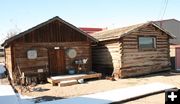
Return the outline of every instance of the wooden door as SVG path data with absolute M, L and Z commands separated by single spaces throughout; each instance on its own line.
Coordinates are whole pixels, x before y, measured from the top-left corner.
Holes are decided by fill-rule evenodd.
M 50 74 L 52 75 L 56 75 L 65 74 L 65 54 L 64 50 L 60 49 L 57 50 L 53 49 L 51 50 L 49 50 L 49 66 Z

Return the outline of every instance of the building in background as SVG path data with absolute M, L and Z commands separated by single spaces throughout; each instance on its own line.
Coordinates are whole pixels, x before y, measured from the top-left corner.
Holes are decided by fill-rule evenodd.
M 107 28 L 99 28 L 85 27 L 79 27 L 79 29 L 89 34 L 90 35 L 96 32 L 103 31 L 103 30 L 107 30 Z
M 180 65 L 176 65 L 177 62 L 174 61 L 178 59 L 174 59 L 176 58 L 176 48 L 179 49 L 178 47 L 180 47 L 180 21 L 175 19 L 166 19 L 168 20 L 155 21 L 153 22 L 168 32 L 176 36 L 176 38 L 172 39 L 170 39 L 170 49 L 171 65 L 172 69 L 177 69 L 176 66 L 180 66 Z M 178 55 L 177 57 L 179 57 Z
M 169 19 L 165 20 L 159 21 L 154 21 L 155 25 L 156 24 L 168 32 L 176 36 L 176 38 L 174 39 L 170 39 L 170 44 L 173 45 L 180 45 L 180 21 L 179 21 L 175 19 Z

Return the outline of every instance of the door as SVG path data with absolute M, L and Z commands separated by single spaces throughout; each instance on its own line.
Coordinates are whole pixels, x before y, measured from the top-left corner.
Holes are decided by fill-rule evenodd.
M 50 50 L 49 51 L 49 63 L 50 75 L 54 75 L 65 74 L 65 54 L 64 50 L 60 49 L 54 50 L 56 49 L 52 49 Z

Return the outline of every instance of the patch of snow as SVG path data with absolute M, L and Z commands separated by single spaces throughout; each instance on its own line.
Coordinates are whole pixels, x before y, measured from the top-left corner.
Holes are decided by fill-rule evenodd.
M 4 67 L 5 64 L 1 62 L 0 61 L 0 65 L 3 65 Z
M 50 101 L 46 102 L 42 102 L 39 104 L 108 104 L 112 102 L 108 100 L 95 99 L 93 98 L 81 97 L 77 97 L 73 98 L 60 100 Z
M 97 99 L 104 99 L 112 101 L 112 102 L 121 101 L 134 98 L 137 97 L 150 94 L 158 92 L 165 91 L 167 89 L 175 88 L 176 87 L 171 85 L 160 83 L 151 83 L 149 84 L 143 85 L 139 85 L 131 87 L 124 88 L 118 89 L 113 90 L 99 93 L 89 95 L 85 95 L 82 97 L 85 97 Z
M 33 98 L 31 97 L 23 96 L 17 93 L 15 93 L 11 85 L 0 85 L 0 104 L 35 104 L 35 102 Z
M 35 104 L 35 100 L 33 98 L 35 97 L 24 96 L 18 93 L 15 94 L 19 97 L 21 104 Z
M 0 103 L 3 104 L 20 104 L 19 101 L 19 99 L 16 95 L 14 91 L 11 86 L 12 85 L 0 85 Z
M 141 96 L 150 94 L 166 90 L 167 89 L 175 88 L 174 86 L 166 84 L 160 83 L 150 83 L 152 84 L 141 85 L 130 87 L 118 89 L 113 90 L 109 91 L 102 92 L 93 94 L 85 95 L 77 97 L 65 99 L 53 101 L 39 103 L 42 104 L 108 104 L 114 102 L 118 102 L 134 98 Z

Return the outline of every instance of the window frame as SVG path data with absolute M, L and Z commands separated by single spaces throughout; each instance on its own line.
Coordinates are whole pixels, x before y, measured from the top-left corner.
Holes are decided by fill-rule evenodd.
M 140 35 L 137 37 L 138 39 L 137 38 L 138 43 L 138 50 L 141 51 L 155 51 L 157 48 L 157 40 L 156 36 L 148 35 Z M 141 37 L 149 37 L 154 39 L 153 44 L 153 48 L 140 48 L 140 43 L 139 39 Z

